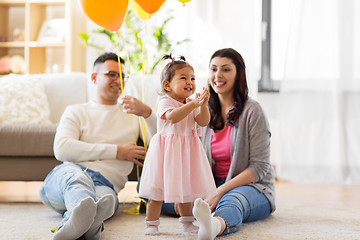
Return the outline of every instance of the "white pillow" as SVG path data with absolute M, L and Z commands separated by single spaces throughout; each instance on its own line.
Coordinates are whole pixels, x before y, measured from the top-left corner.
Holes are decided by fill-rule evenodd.
M 44 86 L 39 76 L 29 75 L 9 75 L 0 78 L 0 123 L 15 124 L 42 124 L 51 123 L 49 119 L 50 113 L 48 100 L 44 90 Z

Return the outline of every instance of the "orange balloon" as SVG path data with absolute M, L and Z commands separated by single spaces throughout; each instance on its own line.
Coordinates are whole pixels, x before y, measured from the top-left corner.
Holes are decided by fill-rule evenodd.
M 128 5 L 128 0 L 101 0 L 103 1 L 97 0 L 80 0 L 81 5 L 86 15 L 94 22 L 100 26 L 108 30 L 112 31 L 116 31 L 121 28 L 123 22 L 127 11 Z
M 134 0 L 130 0 L 130 7 L 132 8 L 139 18 L 145 20 L 150 18 L 153 14 L 150 14 L 144 11 Z
M 162 5 L 163 5 L 166 0 L 135 0 L 140 7 L 146 12 L 150 14 L 152 14 L 158 11 Z

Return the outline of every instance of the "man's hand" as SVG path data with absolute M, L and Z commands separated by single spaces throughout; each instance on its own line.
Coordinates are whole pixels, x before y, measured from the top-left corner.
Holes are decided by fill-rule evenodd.
M 152 111 L 152 109 L 147 105 L 138 99 L 134 97 L 128 96 L 123 96 L 120 100 L 120 104 L 122 105 L 123 109 L 124 112 L 144 117 L 145 119 L 149 117 L 151 115 Z
M 145 148 L 141 146 L 137 146 L 134 144 L 125 144 L 121 145 L 118 145 L 117 149 L 117 153 L 116 158 L 120 160 L 123 160 L 130 161 L 136 164 L 136 165 L 143 166 L 143 165 L 140 161 L 136 160 L 139 159 L 144 160 L 145 156 L 146 150 Z

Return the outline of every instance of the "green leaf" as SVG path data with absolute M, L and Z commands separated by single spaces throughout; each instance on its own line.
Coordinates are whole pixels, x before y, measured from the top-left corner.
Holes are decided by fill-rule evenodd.
M 52 233 L 56 232 L 56 231 L 58 228 L 58 226 L 50 230 Z
M 89 36 L 88 34 L 84 32 L 80 32 L 79 35 L 82 41 L 82 43 L 86 48 L 88 45 Z

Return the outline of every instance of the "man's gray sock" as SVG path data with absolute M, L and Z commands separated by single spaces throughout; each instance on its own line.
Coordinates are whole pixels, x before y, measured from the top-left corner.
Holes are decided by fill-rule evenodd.
M 113 195 L 109 194 L 105 195 L 99 199 L 96 203 L 97 207 L 97 210 L 96 215 L 92 224 L 90 228 L 85 234 L 85 238 L 88 240 L 96 240 L 100 239 L 103 223 L 106 219 L 110 218 L 114 213 L 115 209 L 115 200 Z
M 93 223 L 97 208 L 94 200 L 90 197 L 84 199 L 74 208 L 70 217 L 66 223 L 59 229 L 55 233 L 53 239 L 56 240 L 73 240 L 78 238 L 82 236 L 90 227 Z

